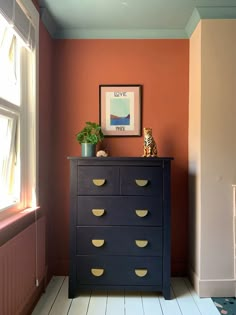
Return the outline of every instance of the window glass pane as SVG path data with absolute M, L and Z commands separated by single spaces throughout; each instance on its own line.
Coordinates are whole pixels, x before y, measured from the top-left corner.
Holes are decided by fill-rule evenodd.
M 4 207 L 17 201 L 19 197 L 19 182 L 17 179 L 16 155 L 17 135 L 17 116 L 13 114 L 5 112 L 1 110 L 0 113 L 0 148 L 1 146 L 0 155 L 0 209 Z
M 12 29 L 8 26 L 6 24 L 2 16 L 0 14 L 0 70 L 1 68 L 0 75 L 0 97 L 9 101 L 17 105 L 20 105 L 20 82 L 19 69 L 20 45 L 19 41 L 14 34 Z
M 0 47 L 2 44 L 5 30 L 7 26 L 6 22 L 5 24 L 3 18 L 1 17 L 1 13 L 0 16 Z

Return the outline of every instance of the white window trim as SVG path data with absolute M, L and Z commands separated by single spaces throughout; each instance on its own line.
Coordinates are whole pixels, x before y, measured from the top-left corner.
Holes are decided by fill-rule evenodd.
M 27 109 L 25 105 L 21 110 L 25 111 L 22 116 L 25 120 L 21 119 L 21 152 L 20 156 L 21 156 L 22 173 L 23 181 L 28 183 L 28 187 L 24 187 L 25 184 L 21 185 L 22 189 L 22 200 L 31 201 L 31 203 L 29 204 L 22 205 L 23 208 L 29 207 L 33 207 L 37 206 L 37 182 L 36 177 L 37 143 L 36 139 L 37 131 L 37 117 L 36 110 L 37 106 L 36 101 L 36 89 L 31 80 L 29 82 L 23 81 L 22 93 L 23 91 L 22 98 L 28 101 Z M 36 73 L 33 73 L 35 66 L 35 55 L 30 58 L 26 58 L 26 56 L 24 53 L 21 63 L 23 69 L 28 69 L 27 78 L 31 79 L 32 75 L 34 77 Z M 31 63 L 34 64 L 32 68 L 30 65 Z M 28 93 L 29 90 L 33 93 Z M 29 190 L 30 187 L 33 190 Z M 24 76 L 24 73 L 21 74 Z

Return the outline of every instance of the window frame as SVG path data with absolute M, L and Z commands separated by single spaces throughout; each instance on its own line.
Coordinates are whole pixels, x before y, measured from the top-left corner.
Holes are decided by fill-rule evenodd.
M 20 197 L 20 202 L 11 205 L 0 210 L 0 221 L 11 215 L 22 211 L 29 208 L 38 208 L 38 127 L 38 77 L 39 33 L 39 15 L 37 10 L 30 0 L 16 1 L 22 6 L 29 17 L 35 28 L 35 48 L 29 53 L 24 47 L 24 51 L 21 55 L 21 60 L 22 66 L 20 71 L 21 80 L 27 72 L 28 83 L 26 83 L 25 77 L 22 81 L 23 87 L 21 90 L 21 105 L 24 101 L 25 106 L 18 106 L 6 101 L 7 100 L 0 99 L 0 104 L 3 109 L 8 107 L 12 109 L 15 115 L 17 112 L 17 106 L 19 113 L 19 120 L 18 118 L 20 132 L 18 136 L 18 140 L 21 144 L 19 154 L 19 161 L 21 170 L 20 181 L 21 190 Z M 32 91 L 32 93 L 28 93 L 28 91 Z

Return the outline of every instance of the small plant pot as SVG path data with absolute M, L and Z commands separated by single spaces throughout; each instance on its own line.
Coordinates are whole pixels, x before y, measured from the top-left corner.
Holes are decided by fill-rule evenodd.
M 86 143 L 82 143 L 81 146 L 81 156 L 84 157 L 94 157 L 96 152 L 95 153 L 96 148 L 96 144 Z

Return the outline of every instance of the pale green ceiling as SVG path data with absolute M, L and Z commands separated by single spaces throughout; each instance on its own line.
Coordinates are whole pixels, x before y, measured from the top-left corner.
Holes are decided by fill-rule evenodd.
M 209 18 L 232 18 L 236 19 L 236 0 L 39 0 L 42 19 L 52 36 L 56 38 L 188 38 L 199 20 Z

